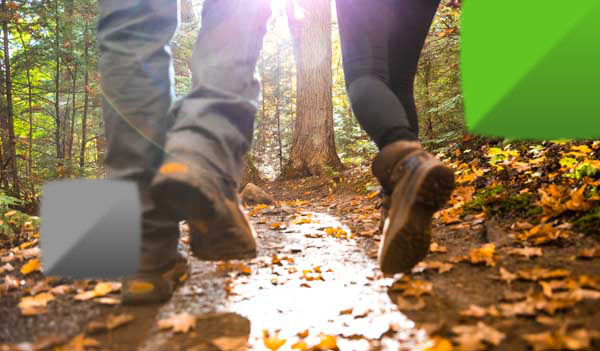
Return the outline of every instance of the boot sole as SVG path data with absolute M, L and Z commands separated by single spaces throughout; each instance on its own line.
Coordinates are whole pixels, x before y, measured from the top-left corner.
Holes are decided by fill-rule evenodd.
M 153 184 L 151 192 L 152 199 L 160 206 L 169 210 L 174 219 L 179 220 L 187 220 L 189 226 L 195 228 L 190 228 L 190 246 L 192 254 L 199 259 L 209 261 L 214 261 L 244 259 L 252 258 L 256 257 L 256 247 L 247 248 L 247 246 L 237 247 L 235 242 L 224 243 L 223 249 L 219 249 L 213 245 L 202 244 L 206 240 L 200 235 L 193 235 L 192 231 L 203 233 L 207 233 L 209 230 L 218 232 L 218 228 L 208 228 L 207 223 L 216 218 L 218 214 L 215 208 L 214 200 L 198 189 L 176 175 L 169 175 L 168 177 L 162 176 Z
M 397 184 L 392 195 L 394 201 L 384 225 L 384 237 L 381 242 L 378 256 L 381 270 L 385 274 L 405 273 L 409 271 L 428 254 L 431 238 L 431 222 L 434 213 L 443 207 L 450 198 L 455 186 L 454 181 L 454 174 L 451 169 L 435 161 L 423 167 L 430 167 L 424 171 L 425 175 L 412 181 L 413 184 Z

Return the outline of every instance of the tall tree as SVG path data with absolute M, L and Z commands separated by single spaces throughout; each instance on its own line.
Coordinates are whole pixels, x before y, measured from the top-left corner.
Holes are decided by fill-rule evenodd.
M 291 151 L 289 160 L 282 173 L 283 177 L 298 177 L 324 174 L 327 169 L 340 169 L 342 165 L 336 152 L 335 145 L 333 122 L 332 87 L 331 6 L 330 0 L 298 0 L 288 3 L 288 20 L 293 43 L 297 69 L 297 116 L 295 121 Z
M 12 84 L 10 55 L 9 32 L 8 25 L 11 15 L 6 0 L 2 0 L 2 18 L 4 69 L 3 81 L 4 85 L 4 96 L 6 103 L 2 112 L 3 114 L 1 122 L 3 151 L 3 163 L 0 170 L 5 170 L 5 174 L 12 184 L 12 192 L 15 196 L 19 194 L 19 181 L 17 163 L 16 144 L 13 117 L 14 112 L 13 107 Z
M 89 48 L 90 44 L 88 32 L 89 32 L 89 18 L 86 16 L 84 20 L 84 40 L 83 38 L 84 46 L 84 102 L 81 126 L 81 141 L 79 162 L 80 170 L 80 176 L 84 177 L 85 165 L 85 158 L 87 139 L 87 120 L 89 108 L 89 97 L 90 93 L 89 80 Z

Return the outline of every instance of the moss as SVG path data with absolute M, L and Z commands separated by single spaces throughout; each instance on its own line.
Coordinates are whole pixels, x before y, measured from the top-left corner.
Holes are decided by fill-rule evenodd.
M 574 228 L 578 231 L 594 237 L 597 239 L 600 239 L 600 206 L 597 206 L 586 214 L 574 221 Z
M 481 190 L 475 194 L 474 198 L 465 205 L 465 210 L 471 212 L 477 212 L 486 209 L 491 215 L 500 215 L 504 216 L 509 215 L 519 217 L 535 216 L 540 213 L 542 209 L 537 206 L 532 206 L 533 200 L 533 196 L 527 193 L 515 195 L 507 195 L 506 189 L 501 185 L 495 187 Z
M 466 203 L 464 207 L 465 211 L 474 212 L 481 211 L 491 199 L 493 199 L 504 191 L 504 188 L 501 184 L 497 186 L 483 189 L 476 192 L 472 200 Z

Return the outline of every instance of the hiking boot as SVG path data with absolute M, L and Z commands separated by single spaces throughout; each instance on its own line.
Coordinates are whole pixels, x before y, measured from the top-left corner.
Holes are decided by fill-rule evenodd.
M 122 286 L 121 295 L 122 305 L 150 304 L 166 302 L 172 295 L 177 285 L 184 281 L 184 276 L 188 271 L 189 268 L 186 259 L 178 253 L 175 261 L 163 269 L 146 272 L 141 272 L 130 278 L 124 278 Z
M 190 233 L 190 243 L 192 254 L 200 259 L 212 261 L 252 258 L 256 257 L 256 234 L 243 211 L 239 197 L 236 190 L 236 185 L 227 181 L 215 172 L 209 172 L 210 167 L 202 167 L 196 162 L 189 162 L 180 160 L 174 161 L 166 160 L 153 180 L 151 192 L 154 201 L 164 208 L 168 209 L 177 220 L 187 220 Z
M 410 270 L 427 255 L 431 239 L 431 226 L 433 214 L 442 208 L 449 199 L 454 188 L 454 174 L 452 170 L 437 160 L 434 156 L 422 149 L 420 143 L 411 141 L 399 141 L 385 146 L 373 161 L 372 168 L 373 173 L 379 181 L 383 189 L 382 214 L 383 225 L 382 230 L 383 237 L 380 245 L 378 258 L 382 273 L 389 274 L 405 272 Z

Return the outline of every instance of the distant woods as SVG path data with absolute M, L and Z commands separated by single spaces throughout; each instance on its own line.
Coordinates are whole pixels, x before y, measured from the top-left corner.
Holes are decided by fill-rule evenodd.
M 38 197 L 43 183 L 56 178 L 103 177 L 104 129 L 102 121 L 95 30 L 97 15 L 96 1 L 88 0 L 1 0 L 0 97 L 0 196 L 12 195 L 27 203 Z M 366 162 L 376 150 L 354 120 L 345 92 L 336 15 L 329 0 L 296 0 L 298 8 L 280 1 L 271 19 L 258 66 L 258 73 L 261 77 L 263 102 L 257 115 L 255 137 L 247 162 L 265 178 L 329 175 L 341 169 Z M 445 140 L 462 131 L 464 125 L 458 66 L 459 10 L 442 7 L 437 16 L 423 54 L 416 83 L 416 95 L 421 118 L 423 141 Z M 202 0 L 181 0 L 181 25 L 173 44 L 177 95 L 182 96 L 191 86 L 190 59 L 200 20 Z

